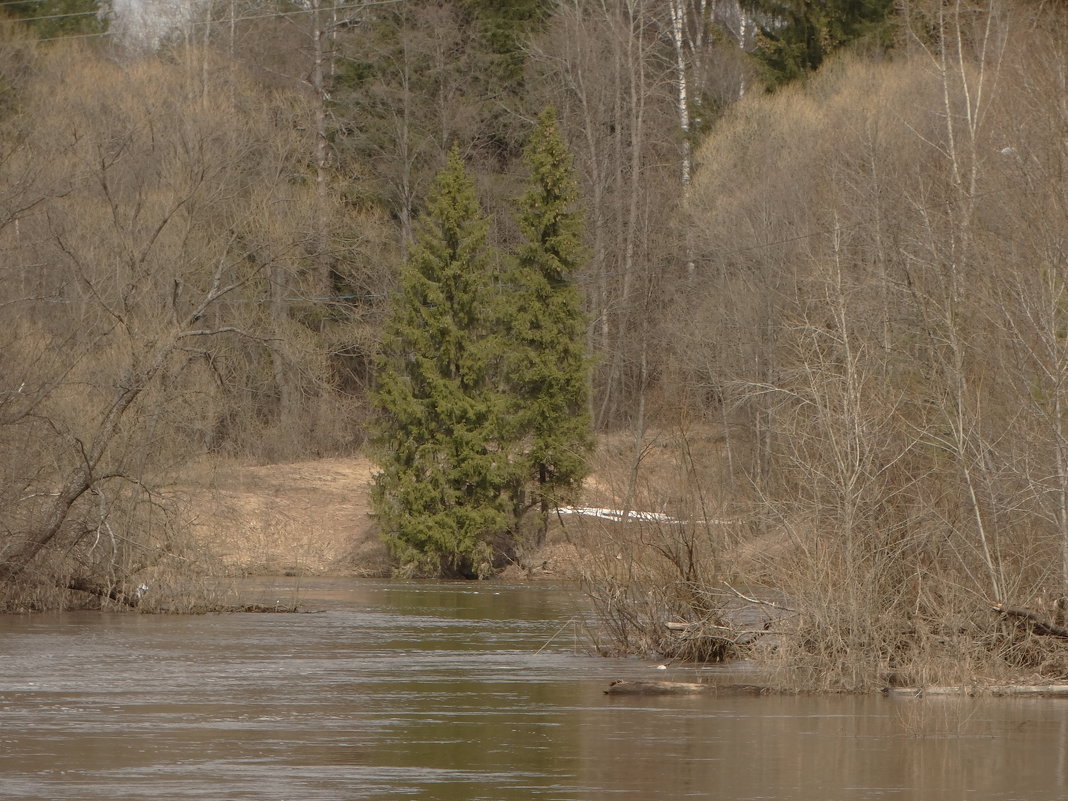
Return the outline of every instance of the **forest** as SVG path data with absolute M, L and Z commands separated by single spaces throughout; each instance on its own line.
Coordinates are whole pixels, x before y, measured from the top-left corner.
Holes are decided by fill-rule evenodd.
M 194 464 L 225 458 L 261 464 L 398 449 L 387 422 L 400 401 L 383 377 L 416 342 L 397 323 L 425 254 L 449 179 L 477 206 L 488 283 L 512 287 L 529 238 L 533 135 L 548 112 L 562 147 L 575 240 L 558 259 L 561 292 L 575 292 L 572 339 L 570 401 L 550 414 L 580 421 L 567 432 L 574 461 L 555 485 L 535 455 L 532 407 L 501 407 L 526 461 L 491 490 L 493 515 L 463 518 L 482 554 L 420 563 L 422 571 L 478 575 L 544 538 L 550 507 L 578 499 L 587 450 L 610 437 L 632 474 L 626 507 L 655 509 L 688 525 L 632 524 L 627 546 L 589 560 L 587 581 L 616 650 L 709 659 L 754 652 L 783 667 L 785 682 L 828 689 L 1068 675 L 1068 10 L 1061 2 L 934 0 L 381 0 L 299 3 L 242 1 L 103 7 L 90 0 L 17 0 L 0 6 L 0 453 L 0 605 L 7 609 L 50 609 L 97 597 L 132 606 L 145 573 L 194 576 L 200 563 L 178 487 Z M 650 498 L 637 477 L 654 446 L 678 468 L 671 492 Z M 489 332 L 499 364 L 483 382 L 497 392 L 517 374 L 512 352 Z M 762 609 L 776 644 L 731 622 L 737 603 Z

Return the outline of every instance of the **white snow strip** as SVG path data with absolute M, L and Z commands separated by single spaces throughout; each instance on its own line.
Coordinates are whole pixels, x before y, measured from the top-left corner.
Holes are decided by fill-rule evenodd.
M 561 514 L 573 514 L 583 516 L 594 517 L 615 522 L 633 521 L 654 522 L 676 525 L 710 524 L 717 525 L 726 525 L 737 521 L 711 519 L 690 521 L 678 520 L 664 513 L 654 512 L 629 511 L 625 510 L 591 507 L 560 507 L 557 511 Z

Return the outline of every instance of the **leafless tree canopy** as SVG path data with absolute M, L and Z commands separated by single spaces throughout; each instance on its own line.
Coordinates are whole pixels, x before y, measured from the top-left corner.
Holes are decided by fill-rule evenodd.
M 361 447 L 381 323 L 431 176 L 454 144 L 466 157 L 491 220 L 507 220 L 520 176 L 518 143 L 544 105 L 554 105 L 581 184 L 590 268 L 580 276 L 595 361 L 590 411 L 625 476 L 618 495 L 629 509 L 651 504 L 704 528 L 648 531 L 608 555 L 642 562 L 642 571 L 603 570 L 613 614 L 625 622 L 691 616 L 714 628 L 731 625 L 716 599 L 724 577 L 767 583 L 794 613 L 778 651 L 836 686 L 868 686 L 891 675 L 915 678 L 941 656 L 958 671 L 1021 669 L 1052 675 L 1067 668 L 1047 632 L 1063 629 L 1068 579 L 1068 28 L 1063 5 L 1015 0 L 900 3 L 893 49 L 839 54 L 806 80 L 765 93 L 754 56 L 761 46 L 746 3 L 627 0 L 555 2 L 521 38 L 520 74 L 495 72 L 489 25 L 463 3 L 411 1 L 401 6 L 304 7 L 277 18 L 247 6 L 205 6 L 150 51 L 128 52 L 106 39 L 34 44 L 19 27 L 0 30 L 0 559 L 0 582 L 10 607 L 58 604 L 69 587 L 127 600 L 147 578 L 195 561 L 172 490 L 190 457 L 277 460 L 351 452 Z M 678 472 L 657 498 L 642 474 L 656 447 L 674 456 Z M 506 246 L 517 232 L 497 223 L 490 238 Z

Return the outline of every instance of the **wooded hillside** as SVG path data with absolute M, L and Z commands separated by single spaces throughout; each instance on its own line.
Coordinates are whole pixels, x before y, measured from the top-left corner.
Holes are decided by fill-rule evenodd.
M 367 444 L 382 331 L 423 221 L 430 185 L 453 149 L 473 180 L 494 254 L 512 251 L 524 240 L 514 207 L 528 177 L 522 153 L 539 115 L 550 105 L 573 162 L 585 239 L 573 283 L 581 295 L 592 367 L 587 406 L 594 431 L 629 439 L 633 503 L 650 430 L 667 431 L 686 479 L 667 497 L 642 499 L 679 519 L 745 521 L 726 535 L 713 524 L 654 533 L 669 573 L 658 615 L 704 615 L 703 593 L 738 566 L 728 556 L 748 547 L 747 580 L 770 583 L 804 611 L 797 652 L 845 664 L 838 682 L 862 685 L 938 650 L 1042 669 L 1048 658 L 991 622 L 993 606 L 1026 607 L 1051 616 L 1068 591 L 1068 27 L 1063 5 L 1008 0 L 968 3 L 809 3 L 726 0 L 514 1 L 416 0 L 325 5 L 203 4 L 163 31 L 73 5 L 10 3 L 0 35 L 0 450 L 0 581 L 12 606 L 54 606 L 69 585 L 127 599 L 145 570 L 193 563 L 182 510 L 165 491 L 191 456 L 270 462 L 353 453 Z M 713 440 L 722 456 L 707 470 L 695 453 Z M 498 289 L 510 283 L 504 258 L 487 266 Z

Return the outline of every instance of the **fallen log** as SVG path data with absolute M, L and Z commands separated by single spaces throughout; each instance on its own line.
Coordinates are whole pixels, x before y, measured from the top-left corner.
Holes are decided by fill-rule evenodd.
M 1031 625 L 1032 631 L 1036 634 L 1044 636 L 1050 636 L 1062 639 L 1068 639 L 1068 629 L 1048 622 L 1032 611 L 1024 609 L 1010 608 L 1000 603 L 993 606 L 993 610 L 1004 616 L 1027 620 Z
M 706 692 L 711 685 L 697 683 L 662 681 L 624 681 L 613 681 L 605 691 L 606 694 L 644 695 L 664 695 L 693 694 Z
M 720 685 L 708 683 L 701 683 L 666 681 L 632 681 L 623 680 L 612 682 L 604 692 L 613 695 L 680 695 L 703 694 L 734 695 L 759 695 L 771 693 L 770 688 L 757 685 L 737 684 Z
M 917 687 L 900 687 L 884 688 L 883 693 L 889 697 L 966 696 L 971 697 L 985 695 L 996 697 L 1025 696 L 1040 697 L 1068 697 L 1068 684 L 1058 684 L 1044 685 L 1020 685 L 968 686 L 936 686 L 923 688 Z
M 68 580 L 67 589 L 88 594 L 113 601 L 131 608 L 139 607 L 142 591 L 136 592 L 132 595 L 128 595 L 122 590 L 113 586 L 106 586 L 87 578 L 81 577 L 73 577 Z
M 1044 697 L 1068 697 L 1068 684 L 1052 684 L 1050 685 L 1018 685 L 996 686 L 987 689 L 993 696 L 1011 696 L 1026 695 Z

